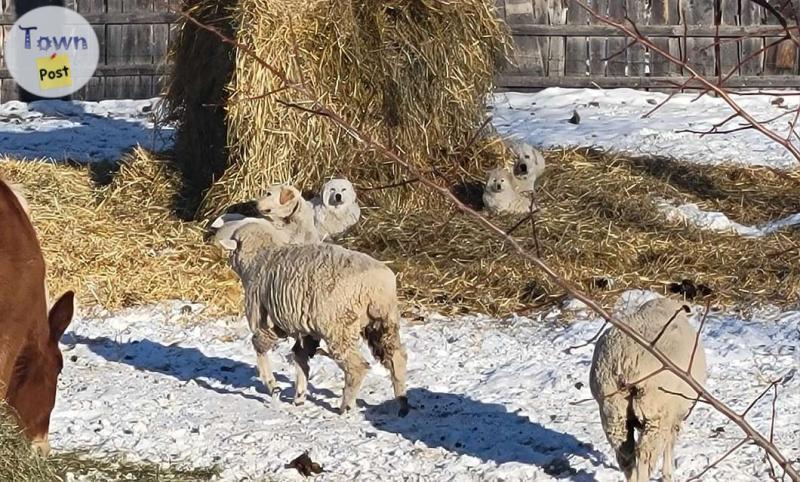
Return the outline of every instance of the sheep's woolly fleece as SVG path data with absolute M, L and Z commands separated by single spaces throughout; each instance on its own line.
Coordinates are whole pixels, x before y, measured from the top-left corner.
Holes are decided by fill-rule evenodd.
M 301 408 L 266 395 L 258 380 L 247 325 L 243 319 L 204 320 L 200 306 L 175 302 L 114 313 L 78 315 L 65 337 L 65 367 L 52 423 L 51 441 L 55 450 L 84 449 L 94 454 L 118 450 L 132 457 L 197 466 L 220 465 L 223 480 L 305 480 L 295 471 L 283 466 L 305 451 L 326 470 L 315 481 L 432 480 L 552 480 L 572 473 L 571 480 L 617 481 L 621 478 L 603 433 L 594 401 L 571 405 L 590 396 L 587 377 L 593 348 L 586 346 L 568 354 L 563 351 L 590 338 L 602 324 L 594 317 L 579 311 L 573 324 L 561 324 L 562 313 L 554 310 L 538 317 L 496 320 L 480 317 L 445 319 L 432 317 L 424 324 L 406 325 L 402 333 L 409 352 L 409 399 L 415 408 L 407 418 L 398 418 L 386 371 L 375 363 L 358 397 L 365 403 L 345 419 L 331 411 L 339 402 L 342 372 L 326 357 L 312 359 L 310 399 Z M 747 320 L 730 314 L 711 314 L 704 330 L 709 369 L 709 389 L 741 412 L 772 380 L 781 377 L 774 440 L 793 461 L 800 455 L 800 376 L 796 373 L 799 361 L 800 311 L 764 311 Z M 740 440 L 742 434 L 730 421 L 701 404 L 685 424 L 676 450 L 678 481 L 694 475 Z M 703 480 L 736 481 L 765 480 L 767 467 L 759 450 L 749 444 L 704 476 Z M 284 342 L 272 357 L 284 398 L 291 397 L 290 343 Z M 770 430 L 771 395 L 755 405 L 748 418 L 760 431 Z M 645 300 L 653 294 L 640 291 Z

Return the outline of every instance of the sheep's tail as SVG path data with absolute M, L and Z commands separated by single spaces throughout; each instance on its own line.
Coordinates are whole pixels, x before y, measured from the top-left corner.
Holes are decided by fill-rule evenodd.
M 642 426 L 635 413 L 635 400 L 632 394 L 624 395 L 620 393 L 603 399 L 601 405 L 601 418 L 604 430 L 609 443 L 613 449 L 620 469 L 626 476 L 626 480 L 629 480 L 636 466 L 636 429 Z
M 634 470 L 636 462 L 636 430 L 643 428 L 643 424 L 636 415 L 634 406 L 636 389 L 634 386 L 626 398 L 627 402 L 626 413 L 626 421 L 625 425 L 626 435 L 624 442 L 618 447 L 618 461 L 622 470 L 625 474 L 629 474 Z

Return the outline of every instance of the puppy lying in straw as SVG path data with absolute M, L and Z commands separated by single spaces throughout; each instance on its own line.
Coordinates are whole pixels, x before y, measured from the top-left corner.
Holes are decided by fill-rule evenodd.
M 512 171 L 515 190 L 523 195 L 531 196 L 534 190 L 535 184 L 537 180 L 542 174 L 545 168 L 545 160 L 542 153 L 526 142 L 520 141 L 511 141 L 508 146 L 514 157 L 514 163 Z
M 324 184 L 319 195 L 310 201 L 313 208 L 314 223 L 322 240 L 333 239 L 342 234 L 358 222 L 361 212 L 356 197 L 356 192 L 351 182 L 344 178 L 334 178 Z
M 483 200 L 485 208 L 492 214 L 526 214 L 535 209 L 532 199 L 523 195 L 517 191 L 515 181 L 511 173 L 506 168 L 497 168 L 489 171 L 487 182 L 484 187 Z

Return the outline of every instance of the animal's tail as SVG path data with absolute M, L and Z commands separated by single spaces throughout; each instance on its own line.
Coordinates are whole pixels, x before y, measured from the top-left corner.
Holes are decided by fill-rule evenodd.
M 634 407 L 635 399 L 636 387 L 632 387 L 626 399 L 625 439 L 617 448 L 617 457 L 620 468 L 626 475 L 629 479 L 636 465 L 636 431 L 643 427 L 642 422 L 637 418 Z

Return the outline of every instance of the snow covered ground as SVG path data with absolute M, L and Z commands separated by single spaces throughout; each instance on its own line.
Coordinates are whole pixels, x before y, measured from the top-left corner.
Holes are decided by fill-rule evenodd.
M 289 344 L 284 342 L 272 358 L 284 392 L 278 401 L 266 395 L 257 377 L 248 331 L 244 320 L 204 318 L 201 306 L 173 302 L 112 313 L 94 311 L 77 317 L 65 338 L 65 366 L 51 426 L 51 441 L 55 450 L 119 451 L 135 458 L 200 466 L 219 465 L 225 480 L 303 480 L 287 463 L 305 451 L 327 471 L 315 479 L 323 481 L 448 480 L 622 480 L 603 435 L 594 401 L 572 404 L 590 398 L 588 385 L 591 345 L 566 354 L 564 350 L 590 338 L 601 324 L 585 311 L 566 315 L 555 310 L 536 317 L 495 320 L 479 316 L 450 319 L 431 316 L 425 322 L 407 325 L 402 333 L 409 349 L 409 397 L 414 409 L 407 418 L 398 418 L 385 369 L 375 365 L 361 390 L 359 411 L 343 418 L 334 413 L 342 387 L 342 373 L 328 358 L 312 359 L 311 397 L 301 408 L 291 405 Z M 494 124 L 502 134 L 522 137 L 539 146 L 594 146 L 636 153 L 669 156 L 700 163 L 731 162 L 789 168 L 797 165 L 784 151 L 753 131 L 704 138 L 677 130 L 706 128 L 729 115 L 729 109 L 718 99 L 680 95 L 647 120 L 640 117 L 664 98 L 664 94 L 625 90 L 549 89 L 536 94 L 503 93 L 492 97 Z M 777 405 L 776 442 L 790 458 L 800 462 L 800 311 L 780 312 L 774 309 L 745 320 L 731 313 L 710 315 L 704 334 L 710 368 L 709 389 L 740 411 L 772 380 L 784 376 Z M 0 155 L 85 161 L 115 160 L 137 144 L 157 150 L 171 146 L 173 131 L 168 125 L 156 130 L 153 121 L 158 99 L 139 101 L 7 103 L 0 105 Z M 686 480 L 738 442 L 741 436 L 735 425 L 701 404 L 685 425 L 677 451 L 678 480 Z M 763 226 L 738 225 L 724 215 L 664 200 L 665 213 L 710 229 L 732 229 L 747 237 L 765 235 L 779 223 L 798 223 L 798 215 Z M 739 481 L 765 480 L 767 467 L 759 450 L 747 445 L 702 480 Z M 771 97 L 757 96 L 740 99 L 757 118 L 769 118 L 795 106 L 800 98 L 787 96 L 783 106 L 773 105 Z M 754 407 L 747 418 L 764 432 L 769 430 L 772 408 L 768 396 Z M 579 125 L 567 122 L 575 110 L 582 117 Z
M 407 325 L 402 333 L 409 350 L 409 395 L 413 410 L 407 418 L 399 418 L 385 369 L 374 365 L 358 398 L 363 402 L 356 412 L 344 418 L 334 413 L 342 386 L 341 371 L 327 358 L 312 359 L 311 398 L 300 408 L 291 403 L 289 344 L 285 342 L 272 357 L 283 393 L 278 401 L 268 397 L 258 381 L 245 321 L 231 319 L 203 320 L 201 307 L 177 302 L 116 313 L 87 314 L 76 319 L 63 341 L 68 347 L 51 429 L 53 449 L 89 449 L 94 453 L 117 450 L 140 458 L 199 466 L 220 465 L 225 480 L 304 480 L 296 471 L 283 466 L 305 451 L 326 469 L 319 481 L 448 480 L 546 480 L 609 481 L 621 479 L 601 429 L 595 401 L 571 404 L 591 397 L 587 383 L 592 347 L 585 347 L 568 354 L 563 351 L 590 338 L 601 324 L 583 312 L 569 325 L 562 324 L 562 315 L 556 309 L 535 319 L 494 320 L 477 316 L 455 319 L 432 317 L 420 324 Z M 796 373 L 800 359 L 800 312 L 764 312 L 749 320 L 722 314 L 710 315 L 704 334 L 709 359 L 711 391 L 741 411 L 773 379 L 785 376 L 777 406 L 776 441 L 793 460 L 800 457 L 800 377 Z M 737 442 L 741 434 L 734 425 L 701 404 L 686 423 L 677 450 L 678 480 L 686 480 Z M 708 475 L 703 480 L 745 481 L 766 479 L 766 466 L 759 451 L 747 446 Z M 768 430 L 772 403 L 767 396 L 747 417 L 761 430 Z
M 753 165 L 766 165 L 782 168 L 796 167 L 798 163 L 780 146 L 754 130 L 739 131 L 734 134 L 705 136 L 679 131 L 686 130 L 704 131 L 728 117 L 733 111 L 722 99 L 705 96 L 695 102 L 696 94 L 678 94 L 651 116 L 645 119 L 641 117 L 666 98 L 667 94 L 626 89 L 574 89 L 550 88 L 537 93 L 497 93 L 492 98 L 494 125 L 501 134 L 523 138 L 538 146 L 596 146 L 617 151 L 670 157 L 705 164 L 726 162 Z M 786 96 L 780 105 L 774 105 L 775 96 L 758 95 L 754 96 L 734 96 L 735 100 L 758 120 L 770 119 L 797 107 L 800 96 Z M 784 117 L 768 124 L 785 135 L 790 120 Z M 576 111 L 580 117 L 580 124 L 574 124 L 567 122 Z M 728 128 L 739 127 L 738 121 L 733 121 Z
M 118 161 L 125 152 L 138 145 L 154 150 L 161 150 L 172 145 L 173 128 L 167 125 L 156 130 L 154 120 L 160 98 L 144 100 L 111 100 L 96 102 L 45 100 L 28 103 L 13 101 L 0 104 L 0 154 L 17 158 L 48 158 L 58 161 L 69 160 L 85 162 L 92 161 Z

